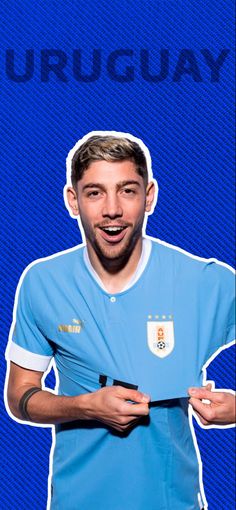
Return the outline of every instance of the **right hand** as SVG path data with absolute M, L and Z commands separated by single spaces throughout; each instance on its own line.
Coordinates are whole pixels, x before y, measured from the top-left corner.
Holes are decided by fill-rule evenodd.
M 139 391 L 138 390 L 128 389 L 121 386 L 111 386 L 102 388 L 90 394 L 86 394 L 85 414 L 84 419 L 94 419 L 100 421 L 120 432 L 124 432 L 137 422 L 140 418 L 149 414 L 149 407 L 150 397 Z

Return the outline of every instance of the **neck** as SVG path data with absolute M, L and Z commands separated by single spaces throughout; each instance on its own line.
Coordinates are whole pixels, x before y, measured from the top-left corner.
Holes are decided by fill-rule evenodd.
M 91 264 L 101 280 L 107 291 L 113 293 L 121 291 L 131 278 L 133 274 L 134 274 L 140 259 L 142 251 L 142 238 L 139 238 L 136 243 L 132 251 L 128 256 L 127 251 L 125 256 L 118 259 L 110 259 L 104 257 L 100 258 L 88 241 L 87 246 L 88 254 Z

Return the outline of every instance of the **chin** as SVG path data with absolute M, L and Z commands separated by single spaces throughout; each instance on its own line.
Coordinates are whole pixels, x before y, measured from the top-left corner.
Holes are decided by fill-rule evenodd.
M 94 247 L 97 254 L 99 258 L 101 258 L 105 259 L 109 261 L 120 259 L 121 260 L 128 259 L 130 256 L 136 243 L 137 239 L 135 240 L 134 236 L 133 236 L 128 239 L 124 239 L 119 243 L 117 245 L 111 246 L 105 246 L 101 243 L 96 242 Z
M 105 248 L 101 246 L 98 246 L 96 249 L 98 256 L 102 257 L 108 260 L 114 260 L 119 258 L 123 258 L 127 253 L 128 252 L 127 248 L 129 248 L 127 246 L 123 246 L 117 247 L 119 246 L 109 247 Z

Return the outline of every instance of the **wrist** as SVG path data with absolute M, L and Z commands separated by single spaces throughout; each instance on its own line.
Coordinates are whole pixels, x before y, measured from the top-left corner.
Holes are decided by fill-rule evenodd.
M 75 397 L 76 401 L 76 406 L 77 412 L 79 419 L 86 419 L 84 420 L 93 419 L 94 417 L 93 412 L 92 399 L 93 393 L 86 393 L 88 394 L 83 394 Z

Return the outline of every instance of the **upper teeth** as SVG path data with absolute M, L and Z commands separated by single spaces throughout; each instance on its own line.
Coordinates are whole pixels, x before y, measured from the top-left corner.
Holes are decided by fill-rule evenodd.
M 119 231 L 123 229 L 125 227 L 104 227 L 105 230 L 112 231 Z

